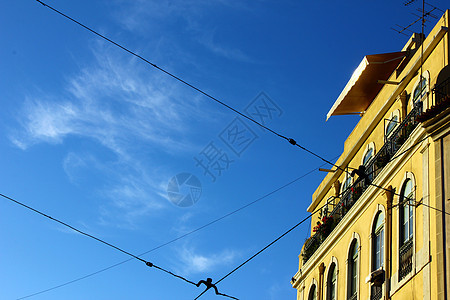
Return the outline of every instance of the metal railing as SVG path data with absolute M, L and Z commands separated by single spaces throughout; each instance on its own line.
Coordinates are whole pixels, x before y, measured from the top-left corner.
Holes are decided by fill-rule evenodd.
M 382 299 L 382 287 L 380 286 L 372 286 L 371 289 L 371 294 L 370 299 L 373 300 L 378 300 Z
M 446 97 L 450 96 L 450 77 L 449 77 L 441 83 L 433 88 L 432 91 L 432 92 L 434 95 L 434 104 L 435 106 L 440 104 Z
M 311 257 L 334 228 L 361 196 L 383 169 L 408 138 L 411 133 L 418 125 L 417 117 L 422 113 L 422 102 L 418 102 L 406 117 L 393 131 L 388 137 L 385 143 L 372 159 L 365 166 L 367 177 L 364 179 L 359 178 L 348 188 L 343 192 L 338 203 L 334 206 L 332 211 L 324 217 L 331 217 L 332 225 L 327 224 L 327 230 L 323 230 L 313 235 L 306 241 L 302 254 L 304 264 Z
M 358 296 L 357 298 L 357 293 L 355 293 L 347 299 L 352 300 L 357 300 Z
M 399 273 L 399 281 L 412 271 L 412 267 L 413 245 L 413 241 L 411 237 L 410 239 L 403 244 L 400 248 L 399 253 L 399 266 L 400 264 Z

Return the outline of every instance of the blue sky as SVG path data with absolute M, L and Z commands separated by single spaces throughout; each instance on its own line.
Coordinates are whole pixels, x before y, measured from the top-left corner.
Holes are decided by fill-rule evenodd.
M 0 97 L 2 105 L 0 112 L 0 192 L 135 254 L 140 254 L 210 222 L 265 195 L 312 170 L 317 170 L 272 195 L 204 229 L 147 254 L 143 258 L 196 282 L 211 276 L 216 281 L 304 217 L 313 192 L 325 174 L 317 171 L 322 161 L 247 121 L 195 91 L 72 23 L 32 0 L 5 1 L 0 12 Z M 404 8 L 403 1 L 241 1 L 212 0 L 168 1 L 81 0 L 77 1 L 52 1 L 48 3 L 239 110 L 249 112 L 265 101 L 273 110 L 259 121 L 332 161 L 341 153 L 344 141 L 358 120 L 355 116 L 333 117 L 325 123 L 326 114 L 364 55 L 398 51 L 409 38 L 390 29 L 397 24 L 406 26 L 417 19 L 413 14 L 419 3 Z M 1 299 L 17 299 L 79 278 L 128 259 L 126 255 L 74 232 L 2 198 L 0 202 L 0 281 Z M 28 299 L 194 299 L 202 290 L 134 260 L 101 273 Z M 298 267 L 298 255 L 309 230 L 308 221 L 219 284 L 219 291 L 243 299 L 295 299 L 295 291 L 288 283 Z M 193 205 L 186 207 L 174 205 L 167 193 L 169 181 L 179 173 L 190 173 L 201 182 L 201 195 Z M 198 163 L 211 149 L 218 150 L 222 170 L 212 168 L 208 174 Z M 247 135 L 231 141 L 233 130 L 245 130 Z M 209 291 L 200 299 L 219 299 Z M 444 10 L 445 1 L 429 1 Z M 430 30 L 436 21 L 432 18 L 426 29 Z

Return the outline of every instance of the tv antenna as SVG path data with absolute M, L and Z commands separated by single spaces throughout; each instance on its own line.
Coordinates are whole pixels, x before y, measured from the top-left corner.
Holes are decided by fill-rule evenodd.
M 395 23 L 396 28 L 390 28 L 400 34 L 407 36 L 410 36 L 404 32 L 406 31 L 412 33 L 414 33 L 410 28 L 420 21 L 421 21 L 421 32 L 423 37 L 424 31 L 424 27 L 426 27 L 426 22 L 429 21 L 429 17 L 436 19 L 438 19 L 438 15 L 434 13 L 438 11 L 444 12 L 443 10 L 423 0 L 422 3 L 422 8 L 415 9 L 422 15 L 418 15 L 417 13 L 410 13 L 418 18 L 407 26 L 402 26 Z M 409 0 L 404 2 L 404 6 L 409 6 L 418 0 Z

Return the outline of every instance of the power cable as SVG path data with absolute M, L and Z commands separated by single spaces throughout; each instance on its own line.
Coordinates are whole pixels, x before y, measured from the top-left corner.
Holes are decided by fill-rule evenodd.
M 35 0 L 39 3 L 60 15 L 75 23 L 101 38 L 118 47 L 128 53 L 138 58 L 153 67 L 200 93 L 223 106 L 262 128 L 267 130 L 273 134 L 287 141 L 292 145 L 297 146 L 301 149 L 320 159 L 328 164 L 332 165 L 339 169 L 343 170 L 341 167 L 334 164 L 321 156 L 299 144 L 292 138 L 289 138 L 277 132 L 246 115 L 215 97 L 201 89 L 172 73 L 168 71 L 163 68 L 158 66 L 135 52 L 132 51 L 102 34 L 67 15 L 53 7 L 39 0 Z
M 225 279 L 233 273 L 242 267 L 251 260 L 253 259 L 264 251 L 271 246 L 277 242 L 282 238 L 313 216 L 315 214 L 321 210 L 326 204 L 324 204 L 299 222 L 286 231 L 264 247 L 260 250 L 254 254 L 242 263 L 229 272 L 221 278 L 216 282 L 215 281 L 214 285 L 220 284 L 219 283 Z M 201 297 L 204 293 L 203 291 L 202 293 L 197 296 L 194 300 L 195 300 Z
M 283 185 L 268 193 L 260 197 L 255 200 L 250 202 L 245 205 L 226 214 L 197 228 L 153 248 L 136 256 L 140 257 L 175 242 L 192 234 L 199 231 L 236 213 L 264 199 L 289 186 L 309 175 L 317 170 L 318 168 L 314 168 L 308 172 Z M 110 266 L 75 279 L 66 282 L 58 285 L 17 299 L 17 300 L 29 298 L 43 293 L 48 292 L 79 281 L 93 276 L 118 266 L 130 261 L 135 258 L 131 258 L 115 264 Z M 337 156 L 332 159 L 335 159 L 339 156 Z M 323 164 L 318 167 L 321 167 L 325 164 Z
M 36 1 L 52 10 L 79 25 L 98 36 L 115 45 L 125 51 L 133 55 L 173 78 L 195 90 L 220 104 L 259 126 L 267 130 L 277 136 L 286 140 L 291 144 L 298 147 L 303 150 L 329 164 L 347 173 L 342 167 L 336 165 L 314 152 L 297 143 L 294 139 L 285 136 L 273 130 L 262 124 L 242 113 L 236 109 L 214 97 L 200 89 L 177 76 L 154 64 L 141 56 L 130 50 L 92 29 L 54 8 L 39 0 Z M 306 218 L 294 226 L 275 240 L 262 249 L 243 263 L 234 269 L 214 284 L 217 284 L 237 270 L 276 242 L 298 226 L 306 220 Z M 385 188 L 372 184 L 370 185 L 386 190 Z
M 422 205 L 428 208 L 435 210 L 444 214 L 450 215 L 450 213 L 442 210 L 442 209 L 437 208 L 427 204 L 423 203 L 423 201 L 417 201 L 412 198 L 404 197 L 403 196 L 403 200 L 400 201 L 396 204 L 391 206 L 391 209 L 396 207 L 398 206 L 405 205 L 405 203 L 412 202 L 416 207 Z M 406 204 L 409 205 L 411 204 Z M 396 195 L 398 195 L 397 193 Z
M 322 210 L 329 203 L 326 203 L 317 209 L 305 218 L 285 232 L 253 255 L 224 276 L 215 283 L 215 286 L 222 281 L 243 266 L 258 255 L 278 241 L 286 235 L 304 222 L 311 217 L 316 213 Z M 401 154 L 397 155 L 389 160 L 389 162 L 395 159 L 404 154 L 411 149 L 424 141 L 428 136 L 404 150 Z M 395 191 L 387 189 L 377 185 L 370 183 L 370 185 L 383 190 L 391 192 L 396 195 L 403 197 L 402 195 L 395 193 Z M 344 190 L 339 193 L 339 197 L 345 194 L 349 189 L 353 188 L 353 184 Z M 443 211 L 424 204 L 426 206 L 435 209 L 444 213 Z M 202 293 L 193 300 L 195 300 L 201 297 L 204 294 Z M 407 197 L 404 197 L 408 201 L 415 201 Z
M 131 253 L 121 248 L 103 240 L 85 232 L 78 229 L 64 222 L 50 216 L 15 199 L 0 193 L 0 196 L 15 203 L 32 211 L 40 215 L 50 219 L 70 229 L 79 233 L 95 240 L 117 250 L 133 258 L 145 263 L 146 266 L 154 268 L 164 272 L 182 280 L 193 285 L 197 285 L 195 283 L 183 277 L 143 259 L 138 256 Z

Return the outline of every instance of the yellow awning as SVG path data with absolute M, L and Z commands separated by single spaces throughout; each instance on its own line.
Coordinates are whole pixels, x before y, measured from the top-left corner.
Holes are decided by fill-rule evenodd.
M 402 58 L 406 55 L 406 52 L 393 52 L 395 53 L 390 53 L 370 55 L 365 56 L 354 73 L 327 115 L 327 120 L 333 115 L 359 114 L 365 111 L 384 85 L 378 83 L 378 80 L 387 80 L 400 63 Z

